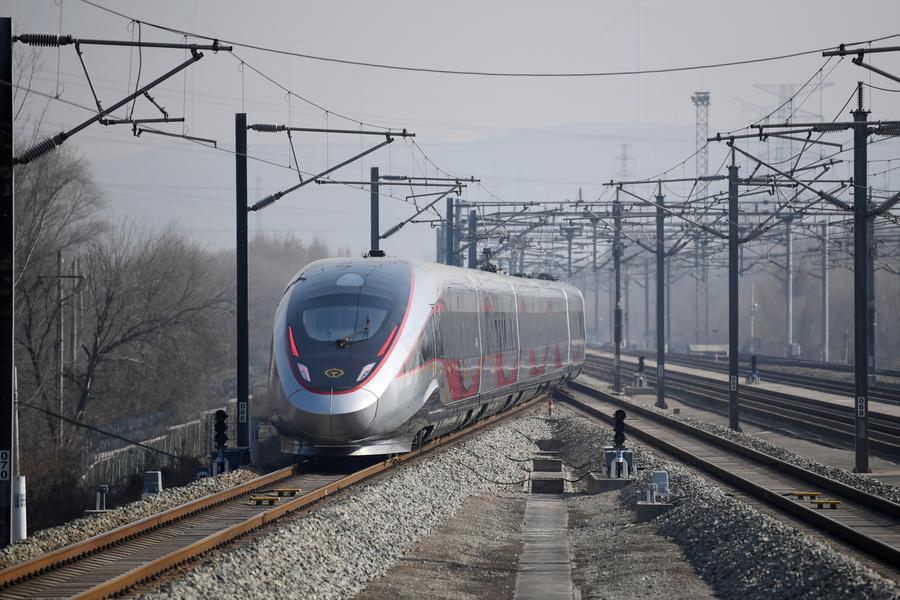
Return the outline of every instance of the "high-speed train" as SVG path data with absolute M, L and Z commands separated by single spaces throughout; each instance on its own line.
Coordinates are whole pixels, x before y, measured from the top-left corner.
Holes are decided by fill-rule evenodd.
M 554 281 L 521 278 L 475 270 L 381 256 L 319 260 L 306 266 L 289 283 L 275 314 L 267 401 L 261 409 L 281 436 L 282 452 L 303 455 L 368 455 L 406 452 L 431 438 L 468 425 L 531 398 L 580 374 L 585 356 L 584 298 L 574 286 Z

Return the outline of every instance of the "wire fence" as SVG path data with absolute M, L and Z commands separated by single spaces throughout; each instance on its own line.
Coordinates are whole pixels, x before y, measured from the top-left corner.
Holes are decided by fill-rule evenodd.
M 208 456 L 215 448 L 213 437 L 214 413 L 221 408 L 229 414 L 228 423 L 235 424 L 237 420 L 236 399 L 229 399 L 225 406 L 204 411 L 196 419 L 183 423 L 170 426 L 160 435 L 140 442 L 144 445 L 159 450 L 165 453 L 154 452 L 146 448 L 132 445 L 121 448 L 95 453 L 83 477 L 88 484 L 114 484 L 124 481 L 133 475 L 141 473 L 148 468 L 176 467 L 179 460 L 194 458 L 199 459 Z

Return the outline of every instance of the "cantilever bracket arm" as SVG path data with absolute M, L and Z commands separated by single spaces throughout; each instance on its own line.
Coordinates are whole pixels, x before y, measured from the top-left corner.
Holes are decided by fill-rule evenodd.
M 900 77 L 891 74 L 885 71 L 874 66 L 863 62 L 862 57 L 862 52 L 855 58 L 851 60 L 855 64 L 871 71 L 896 82 L 900 82 Z
M 712 235 L 721 239 L 727 239 L 728 236 L 709 226 L 674 212 L 668 207 L 642 197 L 635 194 L 624 188 L 618 188 L 623 192 L 639 200 L 644 203 L 648 204 L 657 208 L 661 208 L 667 215 L 676 217 L 690 224 L 703 230 Z
M 356 130 L 325 128 L 293 127 L 281 124 L 256 123 L 248 125 L 247 128 L 254 131 L 271 133 L 280 132 L 297 132 L 339 134 L 372 135 L 376 136 L 409 137 L 416 137 L 415 133 L 408 132 L 405 128 L 400 131 L 396 131 L 392 129 L 384 130 Z
M 869 48 L 857 48 L 847 49 L 845 44 L 841 43 L 836 50 L 831 50 L 823 51 L 822 56 L 825 57 L 834 57 L 832 56 L 844 57 L 850 54 L 856 54 L 858 57 L 867 54 L 890 52 L 895 52 L 900 51 L 900 46 L 896 46 Z
M 291 187 L 267 196 L 248 207 L 248 211 L 258 211 L 272 204 L 285 195 L 290 193 L 310 183 L 315 182 L 319 183 L 320 178 L 377 150 L 393 142 L 393 138 L 388 136 L 386 140 L 322 172 Z
M 811 192 L 823 200 L 846 211 L 853 210 L 849 204 L 825 192 L 818 190 L 789 174 L 784 172 L 743 150 L 732 143 L 728 143 L 728 146 L 739 153 L 768 168 L 774 172 L 791 181 L 803 188 Z
M 66 131 L 61 132 L 55 136 L 44 140 L 31 147 L 19 156 L 13 159 L 13 164 L 26 164 L 37 158 L 45 155 L 56 149 L 70 137 L 96 122 L 100 121 L 109 114 L 127 104 L 134 99 L 142 95 L 149 90 L 177 74 L 202 58 L 204 54 L 192 49 L 192 56 L 182 63 L 141 88 L 93 116 L 80 124 Z
M 481 236 L 486 238 L 499 229 L 506 229 L 506 225 L 522 214 L 528 211 L 530 207 L 529 206 L 525 206 L 515 213 L 505 218 L 496 224 L 490 229 L 481 234 Z M 468 249 L 468 241 L 460 245 L 460 252 Z M 488 217 L 492 215 L 484 215 L 482 218 L 482 223 Z M 503 246 L 503 250 L 507 249 Z
M 437 198 L 427 204 L 413 215 L 394 226 L 378 237 L 381 239 L 386 239 L 398 231 L 407 224 L 413 221 L 417 217 L 429 209 L 449 194 L 458 189 L 455 185 L 443 192 L 440 192 Z
M 45 33 L 27 33 L 12 37 L 12 41 L 34 46 L 51 47 L 58 47 L 71 44 L 80 45 L 122 46 L 127 47 L 174 49 L 186 49 L 194 52 L 200 50 L 209 50 L 214 52 L 223 51 L 230 51 L 234 48 L 229 45 L 221 45 L 218 40 L 213 40 L 213 44 L 195 44 L 154 42 L 123 40 L 109 40 L 76 38 L 71 35 L 57 35 Z

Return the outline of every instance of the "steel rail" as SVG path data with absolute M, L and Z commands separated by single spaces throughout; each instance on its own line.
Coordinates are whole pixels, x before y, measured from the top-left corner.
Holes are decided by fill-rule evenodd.
M 853 441 L 852 412 L 839 406 L 833 406 L 812 400 L 787 397 L 768 390 L 749 389 L 745 386 L 741 399 L 742 411 L 751 418 L 745 420 L 762 426 L 780 428 L 785 423 L 802 428 L 831 440 L 849 443 Z M 721 414 L 728 414 L 727 382 L 700 380 L 692 376 L 669 371 L 666 377 L 672 397 L 693 406 Z M 870 439 L 873 448 L 892 456 L 900 455 L 900 424 L 889 416 L 871 414 L 870 419 Z M 602 373 L 606 375 L 612 367 L 606 364 L 598 365 L 586 363 L 586 372 Z M 649 384 L 655 382 L 655 374 L 650 371 L 645 375 Z
M 104 549 L 147 532 L 172 523 L 237 497 L 274 484 L 293 475 L 296 467 L 292 466 L 281 469 L 232 487 L 147 517 L 53 551 L 36 558 L 0 570 L 0 590 L 18 581 Z
M 853 373 L 853 366 L 848 364 L 833 362 L 825 362 L 808 359 L 790 358 L 772 355 L 757 354 L 761 363 L 770 365 L 822 370 L 839 373 Z M 667 361 L 682 359 L 696 359 L 711 360 L 698 355 L 675 352 L 667 352 Z M 876 375 L 881 375 L 895 377 L 900 377 L 900 369 L 884 369 L 880 368 L 876 370 Z M 642 354 L 654 359 L 656 353 L 652 350 L 637 352 L 633 350 L 624 350 L 621 354 L 635 355 Z M 609 351 L 609 347 L 597 344 L 588 344 L 588 351 Z M 751 353 L 741 352 L 740 360 L 745 362 L 749 361 Z
M 871 556 L 894 567 L 900 567 L 900 548 L 886 543 L 880 540 L 749 479 L 660 437 L 626 422 L 625 432 L 741 490 L 760 501 L 859 548 Z M 900 520 L 900 505 L 778 459 L 685 423 L 660 414 L 652 410 L 577 382 L 570 382 L 571 388 L 601 401 L 628 409 L 631 413 L 708 443 L 731 454 L 736 454 L 754 463 L 795 479 L 802 483 L 815 486 L 851 501 L 882 516 Z M 578 400 L 573 394 L 557 390 L 555 395 L 581 410 L 612 424 L 613 416 Z
M 545 397 L 545 394 L 479 421 L 463 429 L 433 440 L 418 449 L 367 467 L 254 515 L 240 522 L 143 564 L 71 597 L 82 599 L 106 598 L 147 580 L 257 529 L 261 528 L 286 515 L 307 508 L 326 497 L 348 488 L 361 481 L 388 471 L 396 466 L 453 443 L 532 408 Z M 118 528 L 0 571 L 0 592 L 19 582 L 44 574 L 79 559 L 117 546 L 122 542 L 171 524 L 220 504 L 228 502 L 255 491 L 263 491 L 274 484 L 285 481 L 298 474 L 295 465 L 268 474 L 236 486 Z
M 852 424 L 854 411 L 849 404 L 841 405 L 754 386 L 745 386 L 742 390 L 742 401 L 754 402 L 760 405 L 776 406 L 788 410 L 801 410 L 805 414 L 835 421 L 845 425 Z M 682 385 L 686 391 L 702 390 L 702 399 L 718 399 L 727 382 L 705 377 L 669 370 L 666 374 L 667 379 Z M 875 421 L 877 430 L 900 438 L 900 418 L 875 411 L 870 415 Z M 589 357 L 586 368 L 605 372 L 612 368 L 612 361 L 604 357 Z M 645 376 L 648 384 L 656 381 L 656 374 L 648 370 Z M 630 372 L 636 372 L 636 366 L 631 362 L 623 365 Z
M 849 381 L 832 378 L 778 370 L 765 370 L 762 375 L 767 382 L 779 383 L 852 397 L 853 393 L 853 384 Z M 760 357 L 762 365 L 774 367 L 806 369 L 818 369 L 836 373 L 850 372 L 845 365 L 834 365 L 827 363 L 818 363 L 810 361 L 796 361 L 774 357 Z M 727 363 L 718 362 L 709 358 L 678 353 L 667 353 L 666 362 L 723 373 L 727 373 Z M 870 387 L 870 400 L 892 404 L 900 404 L 900 385 L 881 382 Z M 655 352 L 638 353 L 632 352 L 622 352 L 632 356 L 644 355 L 651 360 L 655 358 Z M 897 376 L 896 371 L 882 371 L 878 373 L 887 376 Z M 741 360 L 748 361 L 749 357 L 741 356 Z

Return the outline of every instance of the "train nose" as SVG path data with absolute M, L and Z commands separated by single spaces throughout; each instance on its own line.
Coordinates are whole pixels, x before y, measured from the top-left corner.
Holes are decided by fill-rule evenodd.
M 291 397 L 291 403 L 297 411 L 291 423 L 305 436 L 316 440 L 329 441 L 348 441 L 358 437 L 371 426 L 375 418 L 377 406 L 377 396 L 366 390 L 360 389 L 348 394 L 311 394 L 304 390 L 297 391 Z

